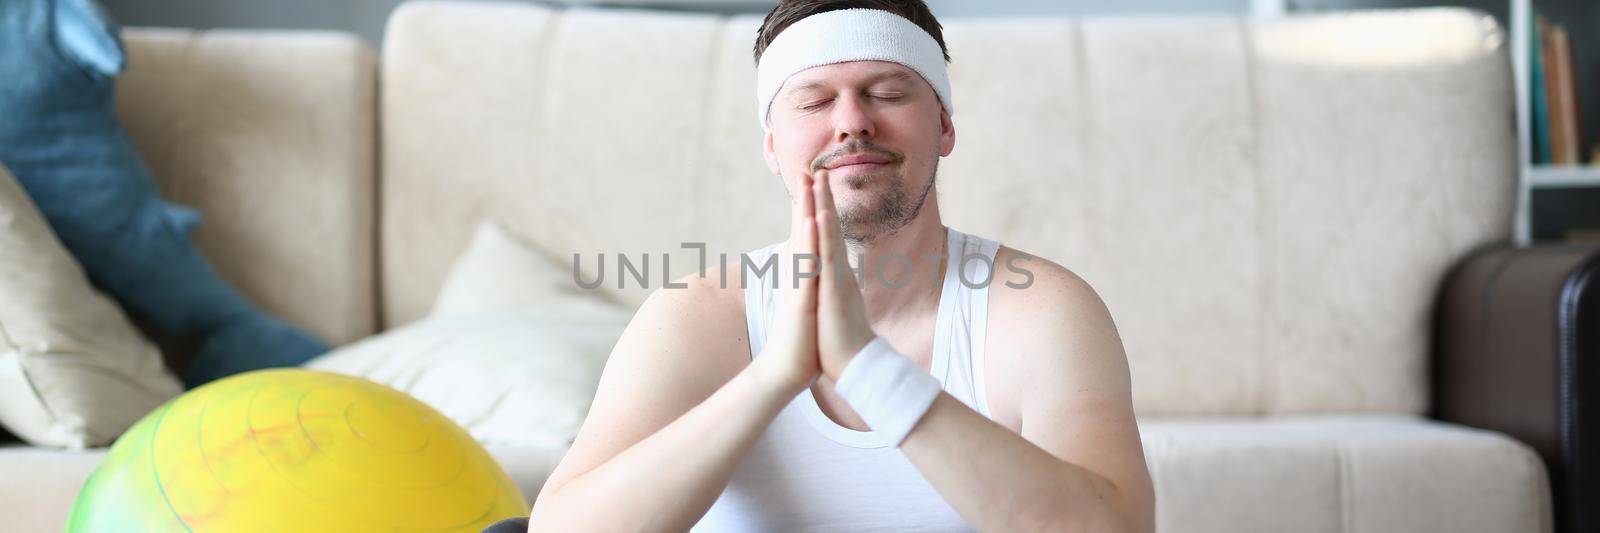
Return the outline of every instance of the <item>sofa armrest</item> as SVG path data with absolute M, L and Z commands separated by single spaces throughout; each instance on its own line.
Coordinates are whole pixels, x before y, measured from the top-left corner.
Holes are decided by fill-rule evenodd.
M 1600 247 L 1540 246 L 1524 248 L 1493 248 L 1465 259 L 1449 276 L 1439 296 L 1435 325 L 1434 418 L 1502 432 L 1534 447 L 1544 460 L 1551 479 L 1557 531 L 1593 531 L 1600 527 L 1600 509 L 1586 510 L 1600 493 L 1600 462 L 1594 461 L 1600 441 L 1600 373 L 1593 366 L 1600 363 Z

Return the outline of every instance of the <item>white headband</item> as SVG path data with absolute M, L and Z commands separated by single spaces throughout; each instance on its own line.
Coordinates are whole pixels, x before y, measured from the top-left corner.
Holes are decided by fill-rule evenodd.
M 783 30 L 765 49 L 757 66 L 758 118 L 764 131 L 770 131 L 769 110 L 772 102 L 787 79 L 797 73 L 813 67 L 851 61 L 877 60 L 898 63 L 917 72 L 932 86 L 947 113 L 954 115 L 950 87 L 942 49 L 931 35 L 904 17 L 878 9 L 853 8 L 826 12 L 806 17 Z

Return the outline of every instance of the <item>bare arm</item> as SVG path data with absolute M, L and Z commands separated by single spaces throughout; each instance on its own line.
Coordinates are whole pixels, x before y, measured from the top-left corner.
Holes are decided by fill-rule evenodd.
M 704 277 L 693 275 L 681 279 L 689 288 L 658 290 L 647 300 L 620 339 L 602 375 L 594 404 L 571 449 L 545 484 L 530 516 L 530 531 L 687 531 L 705 514 L 725 488 L 740 462 L 783 407 L 821 372 L 816 355 L 816 278 L 786 286 L 783 304 L 760 356 L 751 362 L 740 288 L 720 288 L 720 272 L 714 270 Z M 815 228 L 808 223 L 813 209 L 808 196 L 792 208 L 794 220 L 787 250 L 779 252 L 780 265 L 790 264 L 789 253 L 815 254 Z M 814 272 L 814 261 L 804 261 L 799 267 Z
M 1121 341 L 1103 302 L 1088 284 L 1060 266 L 1041 259 L 1030 263 L 1038 281 L 1010 292 L 1011 285 L 991 285 L 990 299 L 1003 304 L 991 307 L 990 324 L 1006 325 L 988 343 L 1017 370 L 995 384 L 1018 391 L 1019 430 L 1015 432 L 977 413 L 942 391 L 900 444 L 900 451 L 955 510 L 981 531 L 1042 531 L 1143 532 L 1154 531 L 1154 494 L 1134 416 L 1129 368 Z M 814 187 L 822 279 L 818 310 L 818 353 L 826 376 L 836 382 L 858 352 L 876 336 L 870 328 L 855 277 L 841 269 L 845 249 L 828 179 L 818 179 Z M 995 264 L 1008 264 L 1009 249 L 1000 250 Z
M 989 344 L 1015 360 L 1016 370 L 1009 376 L 1019 391 L 1020 434 L 987 418 L 943 393 L 910 433 L 900 449 L 954 508 L 981 530 L 1034 531 L 1154 532 L 1154 495 L 1132 407 L 1129 371 L 1121 342 L 1107 310 L 1092 288 L 1074 275 L 1056 265 L 1030 262 L 1039 272 L 1039 283 L 1026 289 L 991 295 L 1026 304 L 993 310 L 991 324 L 1008 323 L 1019 337 Z M 1008 291 L 997 279 L 991 290 Z
M 753 443 L 798 389 L 788 390 L 766 372 L 737 350 L 744 350 L 743 317 L 704 286 L 687 289 L 659 290 L 644 304 L 617 344 L 602 376 L 593 407 L 570 450 L 544 485 L 532 511 L 530 531 L 650 530 L 655 531 L 686 531 L 710 508 Z

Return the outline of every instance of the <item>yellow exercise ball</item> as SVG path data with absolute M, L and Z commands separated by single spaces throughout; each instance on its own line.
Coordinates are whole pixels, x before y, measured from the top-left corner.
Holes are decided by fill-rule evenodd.
M 502 468 L 465 430 L 422 402 L 386 386 L 355 377 L 302 369 L 269 369 L 236 375 L 196 388 L 154 410 L 120 437 L 83 487 L 72 509 L 67 528 L 69 532 L 183 531 L 477 531 L 503 518 L 528 515 L 526 500 Z

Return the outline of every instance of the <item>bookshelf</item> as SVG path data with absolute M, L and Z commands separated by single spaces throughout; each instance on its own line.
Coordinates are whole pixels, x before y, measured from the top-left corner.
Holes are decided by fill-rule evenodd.
M 1548 165 L 1529 165 L 1525 170 L 1528 174 L 1528 186 L 1533 189 L 1550 188 L 1600 187 L 1600 167 L 1591 165 L 1558 166 Z M 1600 205 L 1595 207 L 1600 210 Z
M 1589 147 L 1583 145 L 1582 139 L 1577 140 L 1577 160 L 1588 164 L 1555 165 L 1535 162 L 1533 100 L 1535 90 L 1533 57 L 1535 14 L 1544 12 L 1547 5 L 1560 4 L 1559 0 L 1510 0 L 1508 31 L 1512 46 L 1510 51 L 1514 74 L 1517 100 L 1519 191 L 1515 236 L 1517 245 L 1527 245 L 1533 241 L 1534 213 L 1536 196 L 1547 198 L 1564 189 L 1574 190 L 1569 195 L 1587 194 L 1592 197 L 1595 188 L 1600 188 L 1600 169 L 1590 157 Z M 1583 20 L 1567 21 L 1566 30 L 1580 39 L 1588 37 L 1590 32 Z M 1582 51 L 1577 51 L 1571 61 L 1577 76 L 1595 74 L 1581 72 L 1585 67 L 1593 68 L 1593 62 L 1584 65 Z M 1579 104 L 1583 103 L 1581 82 L 1571 82 L 1577 87 Z M 1590 130 L 1579 136 L 1593 139 L 1596 132 Z M 1580 130 L 1585 121 L 1582 116 L 1574 116 Z M 1600 212 L 1600 206 L 1594 206 L 1593 211 Z M 1574 50 L 1581 43 L 1573 43 Z

